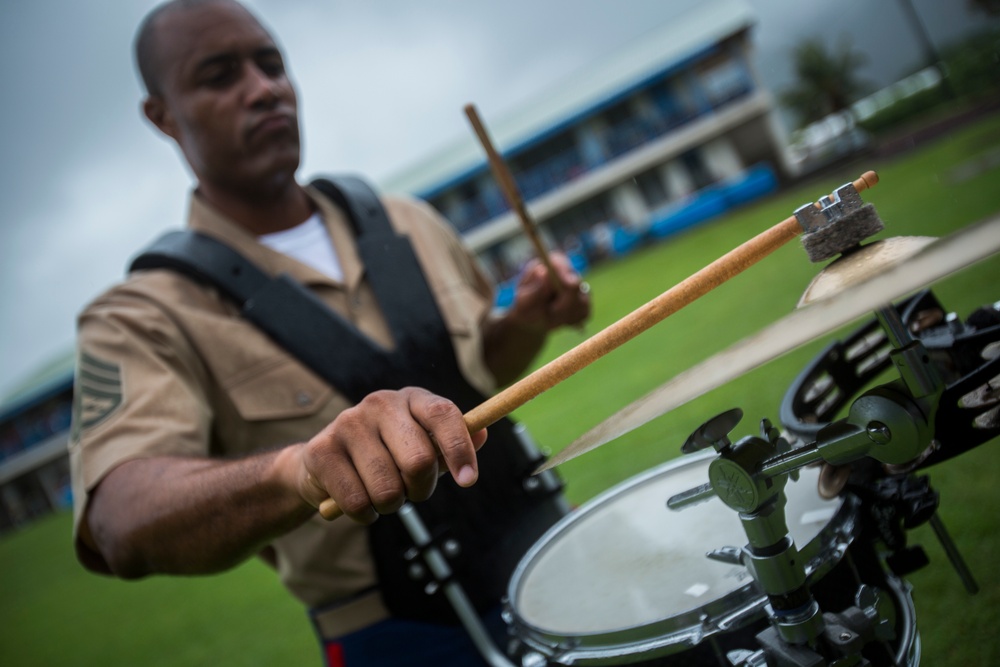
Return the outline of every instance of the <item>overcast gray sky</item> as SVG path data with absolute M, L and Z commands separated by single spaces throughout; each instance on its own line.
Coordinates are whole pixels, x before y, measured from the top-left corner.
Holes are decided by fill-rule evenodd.
M 75 314 L 84 303 L 120 277 L 131 254 L 164 230 L 182 225 L 191 181 L 174 150 L 140 118 L 140 92 L 130 54 L 135 25 L 156 2 L 149 0 L 0 0 L 0 82 L 4 96 L 0 137 L 0 398 L 73 344 Z M 278 35 L 299 89 L 305 147 L 302 177 L 317 173 L 353 171 L 381 180 L 417 162 L 424 155 L 470 132 L 461 111 L 466 102 L 476 103 L 487 122 L 525 103 L 562 77 L 575 73 L 655 26 L 674 19 L 695 0 L 327 0 L 253 0 L 248 3 Z M 807 36 L 833 41 L 845 33 L 870 59 L 862 75 L 880 86 L 916 69 L 922 56 L 896 0 L 746 0 L 760 18 L 753 35 L 758 68 L 766 83 L 776 90 L 790 82 L 787 48 Z M 963 0 L 913 0 L 937 46 L 947 43 L 985 19 L 970 13 Z

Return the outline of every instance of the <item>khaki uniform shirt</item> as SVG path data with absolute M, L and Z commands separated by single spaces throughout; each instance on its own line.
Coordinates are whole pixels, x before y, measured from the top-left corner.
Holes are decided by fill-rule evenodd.
M 212 290 L 166 269 L 139 271 L 92 302 L 79 317 L 75 423 L 70 445 L 76 529 L 84 513 L 89 494 L 109 471 L 126 460 L 156 456 L 235 456 L 310 439 L 351 403 L 239 315 L 238 308 Z M 460 365 L 469 382 L 487 395 L 495 387 L 482 355 L 481 326 L 491 303 L 491 288 L 473 258 L 443 219 L 420 201 L 389 198 L 383 203 L 396 231 L 409 237 L 449 330 Z M 188 226 L 225 242 L 270 274 L 288 273 L 383 347 L 392 347 L 391 336 L 364 275 L 347 218 L 326 197 L 310 187 L 309 192 L 328 229 L 344 272 L 343 284 L 256 242 L 256 237 L 210 208 L 197 194 L 192 196 Z M 344 518 L 329 523 L 317 515 L 274 543 L 281 580 L 302 603 L 313 608 L 346 599 L 377 584 L 364 527 Z M 76 541 L 81 561 L 96 569 L 108 569 L 100 556 Z

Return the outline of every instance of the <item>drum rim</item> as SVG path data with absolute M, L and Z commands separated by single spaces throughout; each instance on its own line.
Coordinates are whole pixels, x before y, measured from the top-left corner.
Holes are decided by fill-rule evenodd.
M 537 626 L 521 617 L 514 605 L 521 582 L 527 570 L 557 537 L 614 498 L 677 469 L 699 464 L 716 456 L 714 451 L 708 450 L 678 457 L 630 477 L 594 497 L 550 527 L 523 556 L 510 579 L 504 606 L 504 619 L 518 630 L 517 637 L 528 646 L 549 656 L 574 663 L 582 659 L 592 665 L 629 655 L 639 655 L 650 658 L 667 655 L 691 648 L 713 636 L 739 629 L 763 617 L 767 597 L 754 590 L 755 583 L 750 577 L 745 584 L 722 596 L 690 611 L 661 618 L 644 624 L 594 632 L 556 632 Z M 823 576 L 838 563 L 861 529 L 857 518 L 860 501 L 852 494 L 844 494 L 834 515 L 807 545 L 799 546 L 801 556 L 807 559 L 806 571 L 810 580 Z

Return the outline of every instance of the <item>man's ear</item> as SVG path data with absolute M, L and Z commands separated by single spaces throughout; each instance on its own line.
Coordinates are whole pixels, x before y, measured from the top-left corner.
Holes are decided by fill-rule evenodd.
M 150 95 L 145 98 L 142 105 L 143 112 L 147 119 L 163 133 L 168 136 L 176 140 L 177 139 L 176 128 L 172 115 L 168 109 L 162 97 L 155 95 Z

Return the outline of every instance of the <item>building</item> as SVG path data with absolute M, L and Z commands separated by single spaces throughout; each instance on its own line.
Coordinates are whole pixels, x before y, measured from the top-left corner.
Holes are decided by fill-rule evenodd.
M 550 246 L 586 252 L 589 257 L 621 249 L 640 238 L 665 236 L 774 189 L 787 172 L 784 142 L 772 95 L 760 86 L 750 59 L 753 15 L 747 5 L 737 0 L 707 2 L 669 24 L 650 31 L 643 39 L 555 88 L 510 118 L 484 121 L 511 170 L 533 219 Z M 469 136 L 383 184 L 387 190 L 408 192 L 429 201 L 455 225 L 499 281 L 509 278 L 533 251 L 492 176 L 482 148 L 470 130 Z
M 0 409 L 0 534 L 58 509 L 71 507 L 71 499 L 67 445 L 72 407 L 73 355 L 68 355 L 57 360 L 21 390 L 6 398 Z

